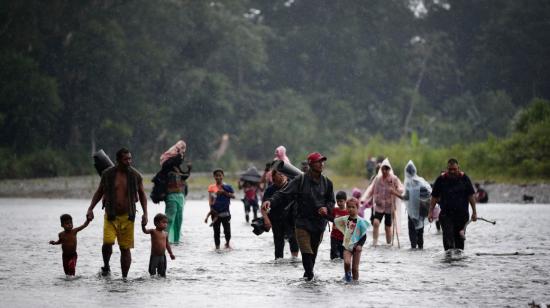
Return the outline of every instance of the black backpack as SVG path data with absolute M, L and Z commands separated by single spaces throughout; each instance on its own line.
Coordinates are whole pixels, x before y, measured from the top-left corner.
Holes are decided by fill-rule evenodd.
M 290 221 L 295 221 L 296 218 L 298 214 L 298 205 L 301 201 L 303 190 L 305 178 L 305 175 L 301 175 L 300 184 L 298 190 L 299 191 L 297 199 L 294 200 L 287 205 L 284 210 L 284 216 Z M 327 187 L 327 178 L 323 175 L 321 175 L 321 182 L 322 180 L 324 186 Z
M 151 192 L 150 197 L 153 202 L 153 203 L 157 204 L 164 200 L 166 196 L 167 192 L 167 177 L 166 173 L 161 170 L 154 176 L 152 180 L 153 184 L 153 188 Z
M 151 200 L 156 204 L 161 202 L 165 200 L 167 193 L 168 173 L 176 166 L 183 175 L 182 178 L 185 181 L 190 175 L 191 170 L 191 166 L 189 164 L 186 171 L 181 170 L 179 166 L 180 166 L 184 159 L 180 156 L 176 156 L 169 159 L 161 166 L 161 170 L 154 176 L 152 180 L 153 184 L 153 188 L 150 195 Z M 187 196 L 188 188 L 186 184 L 184 190 L 184 195 Z

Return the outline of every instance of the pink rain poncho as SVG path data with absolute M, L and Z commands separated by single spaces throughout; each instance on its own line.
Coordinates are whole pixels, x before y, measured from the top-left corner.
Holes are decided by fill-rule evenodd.
M 286 163 L 290 163 L 290 161 L 286 154 L 286 149 L 283 145 L 279 146 L 275 149 L 275 156 L 273 160 L 281 160 L 285 162 Z
M 284 146 L 280 145 L 275 150 L 273 161 L 277 160 L 281 160 L 285 162 L 290 164 L 291 163 L 287 155 L 286 154 L 286 149 Z M 265 173 L 263 178 L 269 183 L 272 183 L 272 178 L 271 171 L 269 171 Z
M 186 149 L 186 144 L 183 140 L 179 140 L 178 142 L 171 147 L 165 152 L 160 156 L 160 165 L 162 166 L 164 162 L 171 158 L 181 154 L 181 153 L 185 153 Z
M 377 175 L 372 181 L 367 189 L 361 198 L 361 201 L 368 203 L 372 202 L 375 211 L 381 213 L 392 213 L 395 208 L 395 220 L 397 222 L 397 229 L 400 230 L 401 218 L 401 201 L 390 192 L 392 188 L 400 194 L 403 192 L 403 186 L 398 177 L 394 175 L 391 165 L 387 157 L 381 164 L 380 168 Z M 390 168 L 389 175 L 385 178 L 383 177 L 382 168 L 386 166 Z

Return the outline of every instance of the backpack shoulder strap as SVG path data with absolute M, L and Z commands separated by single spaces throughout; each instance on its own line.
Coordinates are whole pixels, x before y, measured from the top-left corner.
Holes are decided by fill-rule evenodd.
M 300 194 L 303 192 L 303 188 L 305 180 L 305 174 L 302 174 L 301 177 L 300 181 L 299 190 L 298 190 Z

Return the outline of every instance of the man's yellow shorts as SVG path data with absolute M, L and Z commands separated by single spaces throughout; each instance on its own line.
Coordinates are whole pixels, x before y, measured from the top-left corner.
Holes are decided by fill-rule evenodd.
M 115 220 L 111 221 L 107 219 L 106 213 L 104 216 L 103 243 L 111 245 L 115 243 L 115 240 L 118 240 L 118 245 L 123 249 L 129 249 L 134 247 L 134 222 L 130 221 L 127 214 L 123 215 L 116 216 Z

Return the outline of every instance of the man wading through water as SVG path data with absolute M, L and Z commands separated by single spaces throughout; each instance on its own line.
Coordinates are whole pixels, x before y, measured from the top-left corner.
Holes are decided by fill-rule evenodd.
M 116 165 L 103 171 L 100 184 L 92 199 L 86 215 L 88 219 L 93 220 L 94 216 L 93 209 L 102 198 L 105 211 L 104 217 L 103 240 L 102 252 L 104 264 L 102 268 L 102 275 L 107 276 L 110 272 L 109 260 L 112 254 L 112 247 L 117 239 L 121 253 L 121 263 L 122 277 L 126 279 L 131 263 L 131 254 L 130 250 L 134 245 L 134 223 L 136 212 L 135 203 L 139 200 L 143 210 L 142 225 L 147 225 L 147 199 L 143 188 L 142 177 L 138 171 L 131 166 L 132 158 L 131 154 L 128 149 L 122 148 L 116 154 Z
M 472 209 L 471 220 L 475 222 L 477 219 L 476 204 L 474 195 L 475 193 L 471 182 L 469 178 L 464 172 L 460 171 L 457 159 L 452 158 L 448 160 L 447 171 L 441 174 L 436 180 L 434 184 L 428 217 L 429 221 L 433 221 L 432 213 L 435 206 L 438 202 L 441 208 L 439 219 L 443 233 L 443 240 L 444 250 L 455 249 L 464 249 L 464 228 L 469 219 L 469 215 L 468 204 L 470 204 Z
M 278 208 L 286 205 L 291 201 L 296 201 L 296 210 L 295 233 L 302 257 L 302 262 L 304 269 L 304 276 L 308 281 L 313 279 L 314 275 L 314 268 L 317 251 L 327 224 L 327 220 L 332 218 L 332 211 L 334 207 L 335 201 L 332 182 L 322 174 L 326 158 L 316 151 L 307 156 L 309 167 L 309 171 L 294 178 L 285 188 L 274 193 L 272 197 L 263 203 L 262 208 L 264 211 L 271 207 Z
M 295 237 L 294 216 L 294 209 L 293 200 L 288 204 L 286 204 L 282 207 L 271 207 L 269 213 L 262 208 L 261 213 L 264 219 L 264 227 L 267 229 L 271 228 L 273 235 L 275 251 L 275 259 L 280 259 L 284 257 L 284 252 L 285 238 L 289 239 L 288 240 L 291 254 L 293 259 L 297 258 L 299 250 L 298 244 Z M 265 191 L 263 197 L 263 201 L 269 200 L 276 191 L 284 189 L 288 183 L 287 177 L 273 168 L 271 172 L 273 183 Z

